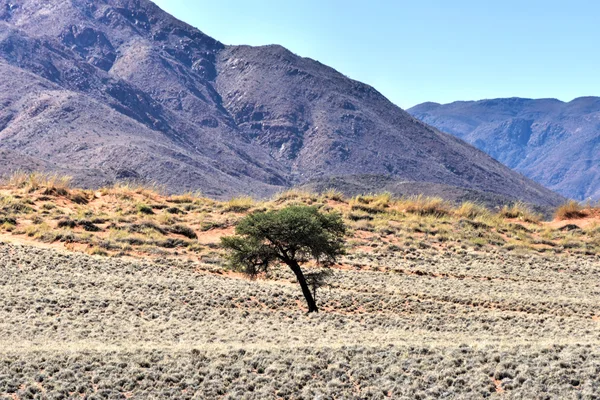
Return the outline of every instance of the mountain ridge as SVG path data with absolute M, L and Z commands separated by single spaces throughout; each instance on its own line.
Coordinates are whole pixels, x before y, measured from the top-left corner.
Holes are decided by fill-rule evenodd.
M 164 12 L 148 0 L 63 0 L 49 3 L 39 0 L 0 0 L 0 72 L 14 79 L 2 83 L 0 99 L 0 150 L 33 158 L 47 170 L 73 170 L 77 185 L 96 186 L 122 179 L 135 179 L 157 182 L 171 191 L 201 190 L 211 197 L 227 197 L 244 194 L 260 197 L 303 183 L 331 177 L 376 174 L 402 180 L 423 181 L 491 192 L 534 203 L 557 205 L 563 198 L 509 170 L 470 145 L 422 123 L 394 105 L 372 87 L 349 78 L 315 60 L 301 57 L 280 46 L 227 46 Z
M 521 98 L 491 99 L 467 102 L 455 102 L 434 107 L 427 103 L 416 106 L 408 110 L 414 117 L 467 141 L 514 169 L 564 195 L 579 200 L 600 200 L 600 97 L 584 96 L 566 102 L 556 99 L 525 99 Z

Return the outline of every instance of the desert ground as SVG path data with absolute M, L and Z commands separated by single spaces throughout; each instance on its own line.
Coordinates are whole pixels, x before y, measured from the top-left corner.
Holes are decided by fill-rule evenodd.
M 567 219 L 545 222 L 523 212 L 489 215 L 481 210 L 469 214 L 436 201 L 432 209 L 410 203 L 395 203 L 380 196 L 346 201 L 331 194 L 308 202 L 343 212 L 351 229 L 348 254 L 334 269 L 328 285 L 317 292 L 320 313 L 306 314 L 304 300 L 293 275 L 283 267 L 254 281 L 227 269 L 219 254 L 218 237 L 232 232 L 235 221 L 251 210 L 279 206 L 289 201 L 308 201 L 298 193 L 263 204 L 240 199 L 223 204 L 197 198 L 165 197 L 138 189 L 115 188 L 102 193 L 58 188 L 45 182 L 39 185 L 13 184 L 2 189 L 3 233 L 0 242 L 0 399 L 206 399 L 425 399 L 429 398 L 592 399 L 600 397 L 600 260 L 597 249 L 600 232 L 594 219 L 598 210 L 577 210 Z

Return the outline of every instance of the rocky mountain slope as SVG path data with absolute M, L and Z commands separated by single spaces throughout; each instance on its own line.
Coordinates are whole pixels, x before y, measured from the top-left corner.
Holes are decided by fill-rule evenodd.
M 565 103 L 555 99 L 546 99 L 536 100 L 516 98 L 463 102 L 459 102 L 443 105 L 435 103 L 424 103 L 408 110 L 412 115 L 441 130 L 452 134 L 471 143 L 505 164 L 544 185 L 566 196 L 580 200 L 591 199 L 600 199 L 600 97 L 584 97 Z
M 159 183 L 171 191 L 199 190 L 215 198 L 244 193 L 262 197 L 294 185 L 332 177 L 374 174 L 404 181 L 425 182 L 487 192 L 539 204 L 556 205 L 564 199 L 512 171 L 464 142 L 419 122 L 371 88 L 313 60 L 302 58 L 278 46 L 253 47 L 224 45 L 192 27 L 171 17 L 148 0 L 0 0 L 0 72 L 4 78 L 0 82 L 0 164 L 4 173 L 11 169 L 40 169 L 74 174 L 77 185 L 96 186 L 124 179 Z

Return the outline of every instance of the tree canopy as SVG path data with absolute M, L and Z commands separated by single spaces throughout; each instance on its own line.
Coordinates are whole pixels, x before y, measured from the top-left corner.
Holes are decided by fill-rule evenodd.
M 296 205 L 277 210 L 253 213 L 241 220 L 236 227 L 236 235 L 222 238 L 222 246 L 230 251 L 229 258 L 232 267 L 252 276 L 265 272 L 274 264 L 283 263 L 290 267 L 295 274 L 306 298 L 310 312 L 319 311 L 301 269 L 299 265 L 313 259 L 319 266 L 327 267 L 336 262 L 339 256 L 344 255 L 344 237 L 346 233 L 346 228 L 340 215 L 336 213 L 321 213 L 317 207 L 301 205 Z

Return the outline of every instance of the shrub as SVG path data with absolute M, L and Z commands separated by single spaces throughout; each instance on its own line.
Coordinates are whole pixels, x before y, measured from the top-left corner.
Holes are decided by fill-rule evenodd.
M 57 226 L 59 228 L 67 228 L 74 229 L 77 225 L 76 221 L 74 221 L 70 219 L 66 218 L 68 219 L 63 219 L 58 221 Z
M 88 198 L 85 193 L 81 192 L 77 193 L 72 193 L 70 196 L 70 200 L 76 204 L 83 205 L 88 204 L 89 202 Z
M 137 212 L 138 212 L 145 215 L 153 215 L 154 213 L 153 209 L 149 206 L 145 204 L 141 203 L 139 204 L 137 204 L 136 208 Z
M 348 219 L 352 221 L 356 221 L 365 220 L 370 221 L 374 219 L 374 217 L 364 212 L 354 213 L 354 212 L 348 214 Z
M 101 231 L 101 228 L 100 228 L 89 220 L 84 219 L 82 220 L 77 221 L 78 226 L 82 227 L 85 231 L 90 232 L 97 232 Z
M 167 230 L 172 233 L 184 236 L 190 239 L 197 239 L 198 237 L 194 230 L 186 226 L 177 224 L 169 227 L 168 226 Z
M 130 233 L 144 233 L 148 231 L 154 231 L 159 233 L 164 236 L 167 232 L 167 231 L 159 226 L 155 223 L 151 221 L 145 221 L 135 224 L 130 224 L 127 228 Z
M 7 196 L 9 197 L 4 197 L 0 198 L 0 204 L 1 210 L 6 213 L 21 214 L 26 214 L 32 212 L 33 208 L 29 204 L 28 200 L 23 200 L 19 198 L 11 196 Z

